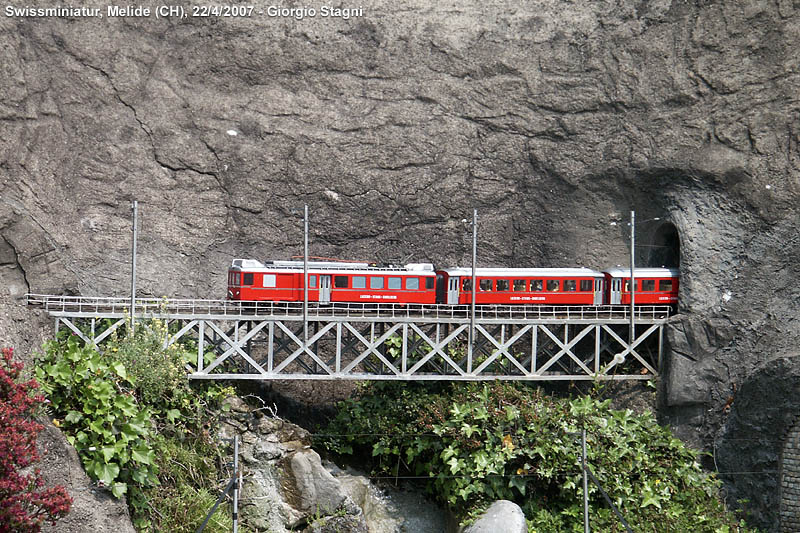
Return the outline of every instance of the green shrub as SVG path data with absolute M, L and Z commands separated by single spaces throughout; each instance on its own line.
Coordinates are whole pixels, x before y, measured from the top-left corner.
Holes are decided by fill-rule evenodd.
M 221 463 L 220 450 L 211 443 L 202 439 L 185 440 L 181 441 L 173 438 L 160 438 L 157 447 L 159 453 L 156 458 L 161 484 L 147 489 L 144 494 L 153 511 L 147 514 L 151 531 L 164 531 L 193 533 L 202 522 L 209 511 L 217 500 L 220 474 L 217 466 Z M 215 512 L 204 531 L 208 533 L 229 533 L 232 529 L 231 515 L 222 508 Z
M 78 336 L 70 335 L 46 343 L 35 373 L 51 403 L 51 413 L 77 451 L 89 476 L 118 497 L 126 494 L 135 526 L 141 531 L 194 531 L 216 500 L 219 479 L 231 475 L 224 471 L 221 450 L 208 431 L 219 414 L 220 401 L 233 393 L 233 389 L 211 381 L 189 384 L 184 365 L 197 355 L 177 343 L 166 347 L 169 331 L 163 322 L 154 319 L 148 323 L 140 322 L 134 336 L 111 335 L 102 353 L 91 347 L 83 346 Z M 225 510 L 220 510 L 205 531 L 224 531 Z M 187 512 L 193 516 L 201 514 L 194 524 L 186 522 Z
M 133 383 L 122 363 L 105 358 L 93 349 L 82 346 L 75 336 L 69 336 L 65 342 L 51 342 L 45 345 L 45 356 L 36 367 L 36 376 L 42 385 L 42 389 L 52 403 L 55 424 L 61 427 L 70 443 L 75 447 L 90 477 L 108 488 L 118 497 L 128 492 L 129 485 L 145 486 L 158 482 L 152 465 L 154 452 L 148 440 L 152 432 L 152 410 L 138 403 L 133 393 Z
M 372 455 L 374 473 L 396 476 L 427 476 L 427 489 L 461 518 L 468 519 L 496 499 L 509 499 L 522 505 L 533 531 L 582 531 L 582 477 L 580 469 L 580 438 L 574 435 L 583 427 L 587 430 L 588 464 L 635 531 L 743 531 L 717 498 L 719 483 L 700 468 L 695 455 L 649 415 L 635 415 L 630 411 L 612 411 L 608 402 L 586 397 L 571 400 L 548 397 L 530 386 L 494 383 L 444 386 L 437 391 L 418 385 L 384 383 L 367 386 L 359 398 L 345 401 L 325 433 L 333 435 L 323 442 L 333 453 Z M 589 486 L 592 531 L 618 531 L 622 528 L 595 486 Z

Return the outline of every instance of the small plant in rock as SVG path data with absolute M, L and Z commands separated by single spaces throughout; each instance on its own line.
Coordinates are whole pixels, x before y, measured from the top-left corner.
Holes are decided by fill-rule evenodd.
M 46 522 L 55 523 L 69 512 L 72 500 L 63 487 L 42 488 L 44 484 L 39 469 L 23 472 L 40 459 L 36 446 L 37 436 L 44 427 L 33 419 L 45 401 L 43 396 L 35 392 L 39 386 L 35 380 L 22 381 L 23 364 L 13 360 L 13 348 L 3 348 L 0 355 L 0 532 L 16 532 L 27 533 L 40 531 L 41 525 Z

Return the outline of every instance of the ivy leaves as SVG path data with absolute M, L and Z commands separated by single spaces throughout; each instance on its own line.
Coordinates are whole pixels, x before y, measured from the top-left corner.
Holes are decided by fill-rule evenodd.
M 102 354 L 92 347 L 85 347 L 76 336 L 68 335 L 45 344 L 36 372 L 49 399 L 54 424 L 60 427 L 77 451 L 89 476 L 117 497 L 126 495 L 137 530 L 177 531 L 186 526 L 184 512 L 187 507 L 197 507 L 200 521 L 216 498 L 213 494 L 221 465 L 209 458 L 219 457 L 218 444 L 211 439 L 207 429 L 217 414 L 221 401 L 234 393 L 233 389 L 216 382 L 190 384 L 186 376 L 185 363 L 196 359 L 197 347 L 170 343 L 175 332 L 163 321 L 153 319 L 136 330 L 134 335 L 118 336 L 116 329 L 107 337 Z M 186 494 L 201 495 L 212 502 L 180 500 Z M 183 465 L 190 465 L 188 480 Z
M 565 399 L 544 396 L 540 390 L 522 385 L 496 383 L 438 386 L 438 390 L 415 384 L 377 384 L 366 387 L 360 398 L 341 403 L 339 413 L 325 433 L 343 435 L 324 441 L 328 448 L 339 453 L 359 454 L 360 450 L 371 448 L 374 470 L 383 475 L 424 475 L 429 478 L 428 490 L 460 517 L 468 517 L 495 499 L 508 499 L 522 504 L 533 531 L 567 531 L 580 522 L 582 491 L 580 464 L 580 442 L 571 435 L 585 427 L 588 431 L 589 465 L 637 531 L 688 531 L 703 523 L 703 531 L 742 531 L 716 498 L 717 482 L 701 470 L 695 455 L 650 416 L 612 410 L 609 400 L 601 401 L 590 396 Z M 614 531 L 616 520 L 595 487 L 590 485 L 593 531 Z
M 74 337 L 69 337 L 63 344 L 53 340 L 45 346 L 46 352 L 41 364 L 36 368 L 37 378 L 42 382 L 54 409 L 56 417 L 63 416 L 60 426 L 67 435 L 68 441 L 76 448 L 88 474 L 118 497 L 128 492 L 128 483 L 144 486 L 158 482 L 153 465 L 154 451 L 148 441 L 151 431 L 152 410 L 138 405 L 132 392 L 134 384 L 122 363 L 107 360 L 94 349 L 81 346 Z

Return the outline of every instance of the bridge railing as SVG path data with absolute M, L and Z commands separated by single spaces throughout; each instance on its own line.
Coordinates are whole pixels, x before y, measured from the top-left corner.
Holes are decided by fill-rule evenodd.
M 272 317 L 283 318 L 297 318 L 303 315 L 303 302 L 234 301 L 228 300 L 192 299 L 137 298 L 135 304 L 136 316 L 149 316 L 179 315 L 228 317 L 239 319 Z M 391 319 L 414 318 L 460 320 L 469 319 L 470 305 L 362 303 L 327 303 L 309 302 L 308 318 L 382 318 Z M 630 306 L 613 305 L 591 306 L 510 305 L 476 305 L 475 318 L 481 320 L 610 320 L 630 319 Z M 88 315 L 122 315 L 130 312 L 131 302 L 129 298 L 26 294 L 27 305 L 44 308 L 48 312 Z M 636 318 L 642 320 L 662 320 L 669 317 L 670 306 L 643 305 L 635 307 Z

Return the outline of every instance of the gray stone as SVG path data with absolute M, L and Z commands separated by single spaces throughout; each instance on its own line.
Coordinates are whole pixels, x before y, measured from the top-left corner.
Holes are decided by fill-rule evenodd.
M 295 451 L 288 459 L 288 463 L 285 467 L 284 487 L 287 500 L 297 509 L 307 514 L 319 513 L 324 514 L 331 514 L 343 504 L 346 497 L 342 490 L 341 484 L 322 466 L 320 457 L 313 449 Z
M 511 501 L 503 500 L 498 500 L 493 503 L 473 524 L 464 529 L 464 533 L 527 533 L 527 526 L 524 514 L 519 506 Z
M 46 524 L 41 530 L 48 533 L 83 533 L 89 530 L 98 533 L 135 533 L 130 518 L 125 499 L 115 499 L 108 490 L 95 486 L 85 473 L 75 450 L 66 440 L 59 430 L 47 421 L 44 431 L 39 436 L 38 445 L 42 453 L 42 461 L 37 466 L 42 469 L 47 486 L 63 485 L 73 499 L 71 511 L 65 518 L 52 525 Z

